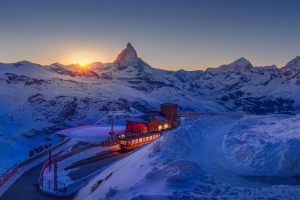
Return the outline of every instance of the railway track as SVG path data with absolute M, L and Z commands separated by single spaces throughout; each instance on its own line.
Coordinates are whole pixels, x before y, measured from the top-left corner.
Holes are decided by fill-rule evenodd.
M 101 160 L 102 160 L 119 155 L 126 153 L 127 152 L 123 152 L 120 150 L 114 150 L 112 151 L 107 151 L 97 154 L 99 155 L 94 156 L 84 159 L 78 161 L 73 163 L 64 169 L 65 170 L 66 170 L 82 166 L 83 165 L 84 165 Z

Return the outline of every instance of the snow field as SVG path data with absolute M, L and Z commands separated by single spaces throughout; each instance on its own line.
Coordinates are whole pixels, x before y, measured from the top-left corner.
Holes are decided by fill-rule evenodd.
M 254 166 L 247 160 L 256 159 L 251 156 L 243 162 L 244 166 L 240 165 L 240 161 L 228 154 L 228 148 L 232 148 L 239 147 L 240 143 L 236 142 L 226 145 L 230 139 L 228 135 L 239 136 L 238 126 L 246 131 L 248 129 L 241 124 L 248 124 L 254 120 L 260 120 L 266 124 L 271 123 L 275 119 L 281 121 L 278 125 L 284 128 L 295 125 L 298 120 L 298 116 L 244 116 L 243 112 L 201 117 L 180 127 L 176 130 L 170 132 L 105 170 L 93 180 L 85 187 L 81 189 L 76 199 L 80 200 L 105 199 L 207 199 L 217 198 L 232 199 L 267 199 L 271 198 L 278 199 L 297 199 L 300 194 L 298 186 L 291 184 L 280 184 L 273 182 L 249 181 L 242 176 Z M 254 162 L 261 163 L 268 162 L 272 156 L 265 152 Z M 273 149 L 266 145 L 259 144 L 254 148 L 252 152 L 258 151 L 262 148 Z M 277 134 L 270 130 L 270 133 L 274 133 L 272 140 L 281 140 L 284 134 Z M 99 179 L 103 181 L 93 193 L 90 188 L 95 185 Z M 258 134 L 258 138 L 268 140 L 272 139 L 264 134 Z M 300 153 L 298 149 L 294 154 L 288 154 L 292 157 Z M 296 136 L 287 134 L 285 138 L 292 138 Z M 260 173 L 253 172 L 252 175 L 259 177 Z M 282 148 L 281 153 L 286 155 L 286 149 Z M 252 142 L 245 140 L 243 144 L 250 143 Z M 105 180 L 106 176 L 113 174 Z M 277 152 L 277 145 L 275 149 Z
M 248 116 L 237 122 L 226 135 L 222 147 L 227 157 L 233 161 L 232 164 L 237 167 L 243 169 L 243 173 L 268 176 L 294 176 L 300 174 L 300 167 L 299 163 L 300 157 L 300 115 L 291 116 L 289 115 L 271 115 L 267 116 Z
M 94 126 L 90 127 L 85 127 L 81 128 L 79 127 L 75 129 L 69 129 L 64 132 L 64 135 L 72 138 L 73 139 L 78 141 L 91 143 L 92 142 L 98 142 L 106 140 L 111 138 L 111 136 L 109 134 L 110 130 L 111 132 L 111 127 L 109 126 Z M 125 127 L 123 126 L 114 126 L 114 130 L 116 133 L 125 130 Z

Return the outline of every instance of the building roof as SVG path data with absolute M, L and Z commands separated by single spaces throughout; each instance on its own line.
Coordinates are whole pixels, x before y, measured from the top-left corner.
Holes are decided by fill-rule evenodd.
M 153 116 L 159 121 L 167 120 L 168 118 L 164 116 L 161 112 L 157 111 L 158 112 L 151 112 L 147 114 L 134 118 L 129 119 L 126 121 L 131 121 L 135 122 L 146 123 L 148 124 L 152 118 Z

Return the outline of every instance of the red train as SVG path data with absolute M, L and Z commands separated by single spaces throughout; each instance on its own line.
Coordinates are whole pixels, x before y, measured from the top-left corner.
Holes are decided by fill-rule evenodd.
M 126 138 L 121 139 L 119 143 L 121 149 L 126 151 L 134 149 L 144 144 L 146 144 L 156 139 L 162 135 L 162 132 L 154 132 L 152 133 L 142 134 L 134 137 Z

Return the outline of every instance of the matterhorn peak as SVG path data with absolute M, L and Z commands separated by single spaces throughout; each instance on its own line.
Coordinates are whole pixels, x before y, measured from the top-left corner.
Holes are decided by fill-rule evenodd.
M 288 62 L 284 68 L 289 69 L 296 70 L 300 70 L 300 56 L 297 56 L 297 57 Z
M 132 62 L 137 60 L 138 59 L 137 54 L 133 46 L 129 43 L 128 43 L 125 50 L 124 48 L 121 53 L 118 56 L 114 62 L 115 63 L 128 62 Z

